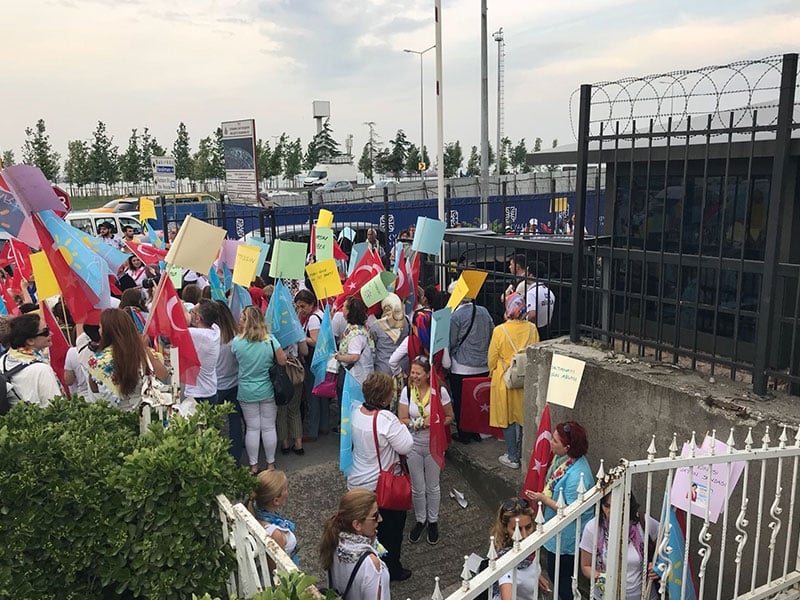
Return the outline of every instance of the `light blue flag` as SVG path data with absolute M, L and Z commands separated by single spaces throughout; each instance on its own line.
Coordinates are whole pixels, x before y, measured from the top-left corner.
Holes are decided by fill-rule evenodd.
M 683 530 L 677 516 L 675 507 L 669 505 L 669 531 L 668 546 L 672 551 L 667 555 L 658 555 L 655 564 L 654 571 L 660 576 L 666 569 L 668 560 L 672 565 L 671 570 L 667 578 L 667 590 L 669 598 L 688 600 L 696 600 L 695 588 L 691 576 L 691 568 L 687 569 L 684 563 L 685 547 L 685 540 Z M 662 514 L 662 523 L 667 516 Z
M 271 332 L 283 348 L 305 339 L 306 335 L 297 315 L 292 298 L 291 293 L 279 278 L 274 288 L 265 317 L 267 322 L 270 326 Z
M 450 339 L 450 324 L 452 313 L 450 308 L 446 307 L 432 313 L 430 339 L 430 355 L 433 356 L 440 350 L 449 347 Z
M 211 290 L 211 300 L 217 300 L 226 301 L 225 291 L 220 280 L 215 268 L 212 266 L 209 272 L 209 283 Z
M 223 279 L 224 289 L 226 292 L 232 289 L 233 282 L 232 281 L 232 271 L 222 262 Z
M 156 232 L 150 223 L 150 220 L 145 220 L 143 223 L 143 227 L 147 234 L 150 242 L 154 247 L 162 249 L 164 248 L 164 240 L 158 236 Z
M 4 301 L 3 300 L 1 296 L 0 299 L 0 315 L 8 315 L 8 311 Z
M 104 259 L 111 273 L 116 273 L 122 265 L 126 263 L 128 259 L 131 255 L 123 252 L 115 247 L 105 243 L 96 237 L 90 236 L 81 230 L 72 227 L 79 236 L 82 241 Z
M 319 331 L 316 345 L 310 368 L 314 376 L 314 386 L 320 385 L 325 380 L 327 362 L 333 355 L 336 351 L 336 345 L 332 327 L 330 307 L 326 306 L 324 310 Z
M 368 246 L 368 242 L 361 242 L 353 245 L 351 251 L 350 260 L 347 271 L 347 277 L 352 273 L 362 256 L 366 253 Z
M 39 213 L 43 223 L 53 237 L 56 247 L 60 250 L 68 265 L 87 285 L 100 298 L 96 308 L 106 308 L 110 306 L 109 267 L 105 260 L 83 242 L 84 233 L 67 224 L 50 209 Z
M 248 306 L 252 305 L 252 299 L 247 289 L 237 284 L 234 284 L 231 293 L 229 301 L 229 306 L 235 321 L 239 321 L 242 310 Z
M 269 252 L 270 244 L 259 239 L 252 238 L 246 243 L 249 245 L 258 247 L 260 251 L 257 263 L 256 270 L 256 275 L 260 276 L 263 270 L 265 262 Z
M 339 468 L 345 475 L 349 475 L 353 460 L 352 449 L 352 431 L 351 418 L 352 410 L 364 402 L 364 400 L 361 384 L 351 375 L 349 371 L 345 371 L 345 379 L 342 393 L 340 427 L 340 453 Z

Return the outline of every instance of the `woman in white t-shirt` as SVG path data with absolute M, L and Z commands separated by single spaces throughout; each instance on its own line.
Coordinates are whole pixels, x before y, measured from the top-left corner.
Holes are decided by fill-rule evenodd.
M 298 548 L 295 523 L 283 517 L 280 512 L 288 497 L 288 480 L 284 471 L 274 470 L 258 473 L 258 482 L 247 506 L 254 516 L 264 527 L 267 535 L 274 539 L 292 560 L 299 567 Z
M 333 355 L 344 368 L 350 370 L 350 374 L 362 385 L 366 377 L 374 371 L 374 342 L 366 329 L 367 313 L 367 307 L 359 297 L 350 297 L 345 300 L 342 312 L 348 324 L 339 343 L 339 351 Z
M 427 542 L 434 546 L 439 540 L 438 520 L 441 496 L 440 485 L 440 468 L 430 451 L 431 395 L 430 377 L 431 367 L 428 357 L 418 356 L 411 361 L 408 385 L 401 392 L 398 409 L 399 420 L 411 430 L 415 442 L 408 456 L 408 465 L 411 478 L 413 505 L 416 523 L 409 535 L 409 542 L 418 543 L 423 531 L 427 530 Z M 437 382 L 439 395 L 444 413 L 444 426 L 449 427 L 455 417 L 447 389 Z
M 650 555 L 649 547 L 657 538 L 660 523 L 651 517 L 639 513 L 639 504 L 631 494 L 626 562 L 626 600 L 637 600 L 642 597 L 643 573 L 645 554 Z M 611 494 L 602 497 L 599 518 L 594 518 L 586 523 L 580 541 L 580 564 L 582 572 L 589 580 L 594 582 L 594 600 L 603 599 L 608 545 L 608 525 L 611 502 Z M 648 558 L 647 566 L 648 580 L 654 581 L 658 578 Z M 648 598 L 654 600 L 658 597 L 657 585 L 652 584 Z M 649 540 L 645 542 L 644 523 L 647 523 L 647 536 Z M 594 551 L 596 563 L 593 569 L 592 556 Z
M 494 525 L 491 534 L 494 538 L 495 549 L 499 558 L 513 548 L 513 538 L 515 530 L 518 526 L 522 539 L 527 538 L 534 531 L 535 527 L 533 520 L 534 512 L 527 500 L 518 498 L 512 498 L 502 503 L 497 512 Z M 550 593 L 550 584 L 546 577 L 542 575 L 538 556 L 534 552 L 517 565 L 516 569 L 517 593 L 516 598 L 533 598 L 537 584 L 540 592 Z M 492 600 L 512 600 L 512 571 L 501 576 L 492 589 Z

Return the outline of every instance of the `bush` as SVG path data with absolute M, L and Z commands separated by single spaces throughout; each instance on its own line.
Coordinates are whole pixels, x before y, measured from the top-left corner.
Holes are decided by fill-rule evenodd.
M 342 600 L 333 590 L 327 590 L 325 594 L 315 594 L 310 587 L 318 581 L 316 577 L 306 575 L 298 570 L 290 573 L 279 572 L 277 586 L 273 589 L 265 589 L 254 596 L 249 600 Z M 194 595 L 192 600 L 221 600 L 217 597 L 213 598 L 207 593 L 201 597 Z
M 122 412 L 103 403 L 88 404 L 78 399 L 57 399 L 46 409 L 19 402 L 0 422 L 0 554 L 0 598 L 185 598 L 211 590 L 223 590 L 227 575 L 236 564 L 232 550 L 224 544 L 214 496 L 223 493 L 234 499 L 243 497 L 253 485 L 253 478 L 243 469 L 237 469 L 218 430 L 229 407 L 202 407 L 194 417 L 175 420 L 167 431 L 155 423 L 146 435 L 138 436 L 138 415 Z

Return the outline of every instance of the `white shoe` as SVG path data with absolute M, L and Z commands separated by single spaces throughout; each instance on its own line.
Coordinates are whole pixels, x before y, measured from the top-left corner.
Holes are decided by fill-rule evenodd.
M 514 469 L 520 469 L 520 462 L 515 462 L 510 460 L 507 454 L 503 454 L 497 459 L 501 464 L 509 468 Z

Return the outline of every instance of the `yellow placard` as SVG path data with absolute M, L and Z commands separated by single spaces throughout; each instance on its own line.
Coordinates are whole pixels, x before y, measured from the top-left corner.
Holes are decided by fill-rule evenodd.
M 575 404 L 585 365 L 584 361 L 553 353 L 547 392 L 547 402 L 573 409 Z
M 446 306 L 454 310 L 464 298 L 469 291 L 469 287 L 462 276 L 458 280 L 451 294 L 450 298 Z
M 43 251 L 30 254 L 30 261 L 36 284 L 37 293 L 40 298 L 47 298 L 61 294 L 61 291 L 51 266 L 44 252 Z
M 201 273 L 208 273 L 220 250 L 222 242 L 227 234 L 225 230 L 188 215 L 185 219 L 165 259 L 168 264 L 178 266 Z
M 308 265 L 305 269 L 316 295 L 319 299 L 332 297 L 340 295 L 343 291 L 342 283 L 335 262 L 332 258 Z
M 487 277 L 488 273 L 479 271 L 466 270 L 462 272 L 460 279 L 461 279 L 468 285 L 468 293 L 464 296 L 472 299 L 476 298 L 478 293 Z
M 320 209 L 317 221 L 317 227 L 326 227 L 331 228 L 333 221 L 333 213 L 326 209 Z
M 237 247 L 237 251 L 232 278 L 232 282 L 244 287 L 248 288 L 255 277 L 261 251 L 258 246 L 241 244 Z
M 153 200 L 145 197 L 140 197 L 139 202 L 139 216 L 141 223 L 148 219 L 156 220 L 157 217 Z

